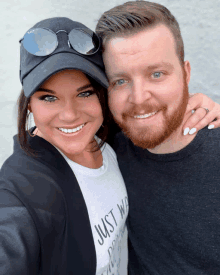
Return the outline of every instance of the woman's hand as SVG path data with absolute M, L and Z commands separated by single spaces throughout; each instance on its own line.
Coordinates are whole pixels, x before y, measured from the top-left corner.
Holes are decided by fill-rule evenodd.
M 183 127 L 183 134 L 185 135 L 189 134 L 193 134 L 197 132 L 209 124 L 208 128 L 211 129 L 220 127 L 220 106 L 219 104 L 215 102 L 207 96 L 201 93 L 196 93 L 198 94 L 190 94 L 189 103 L 188 101 L 187 111 L 191 111 L 193 113 L 192 114 L 186 122 Z M 207 113 L 206 107 L 209 111 Z

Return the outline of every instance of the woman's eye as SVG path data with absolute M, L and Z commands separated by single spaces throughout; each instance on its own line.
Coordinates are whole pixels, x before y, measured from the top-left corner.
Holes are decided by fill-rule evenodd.
M 87 98 L 93 94 L 94 94 L 94 91 L 87 91 L 83 92 L 79 94 L 78 93 L 78 97 L 82 97 Z
M 57 99 L 55 96 L 47 95 L 43 95 L 45 96 L 41 96 L 40 99 L 40 100 L 51 103 L 51 102 L 55 102 L 56 98 Z
M 155 79 L 159 78 L 164 74 L 161 72 L 156 72 L 152 74 L 153 78 L 155 78 Z

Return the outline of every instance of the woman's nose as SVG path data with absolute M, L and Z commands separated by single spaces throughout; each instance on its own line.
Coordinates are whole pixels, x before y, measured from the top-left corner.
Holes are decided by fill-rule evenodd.
M 70 101 L 68 102 L 62 106 L 62 108 L 59 113 L 59 116 L 60 120 L 67 121 L 71 121 L 77 119 L 79 116 L 79 109 L 77 105 L 73 102 Z

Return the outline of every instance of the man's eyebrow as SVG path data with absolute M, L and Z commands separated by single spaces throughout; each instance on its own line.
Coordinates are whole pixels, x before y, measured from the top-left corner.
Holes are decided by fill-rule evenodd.
M 161 67 L 165 67 L 169 69 L 174 69 L 174 67 L 171 63 L 167 62 L 159 62 L 161 63 L 157 63 L 152 65 L 147 66 L 147 69 L 150 70 L 156 69 Z
M 149 71 L 163 67 L 165 67 L 170 70 L 173 70 L 174 68 L 174 67 L 171 63 L 167 62 L 159 62 L 161 63 L 157 63 L 147 66 L 146 65 L 146 70 L 150 70 Z M 111 75 L 109 75 L 109 82 L 112 79 L 116 77 L 118 78 L 119 77 L 125 77 L 126 75 L 126 73 L 120 72 L 116 72 Z
M 47 92 L 52 94 L 56 94 L 56 92 L 52 90 L 44 88 L 38 88 L 36 92 L 41 92 L 39 91 Z M 85 85 L 77 89 L 77 93 L 78 92 L 85 90 L 85 89 L 93 87 L 92 84 L 88 84 L 86 85 Z
M 122 77 L 126 77 L 126 74 L 124 73 L 118 72 L 120 73 L 115 72 L 117 73 L 113 73 L 113 74 L 108 76 L 109 81 L 114 78 L 117 77 L 118 78 Z

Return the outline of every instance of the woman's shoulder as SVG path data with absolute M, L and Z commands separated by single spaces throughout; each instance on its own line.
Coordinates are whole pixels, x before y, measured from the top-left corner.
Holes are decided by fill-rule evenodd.
M 109 154 L 110 154 L 115 158 L 116 158 L 116 154 L 114 150 L 111 145 L 110 145 L 107 143 L 106 142 L 103 146 L 105 151 Z
M 58 176 L 55 169 L 46 161 L 42 158 L 38 158 L 29 156 L 21 150 L 18 150 L 13 152 L 13 153 L 3 164 L 0 171 L 0 190 L 7 190 L 12 193 L 17 197 L 27 206 L 42 209 L 48 209 L 53 212 L 57 213 L 61 212 L 64 207 L 63 197 L 61 189 L 59 187 L 59 178 L 62 176 Z

